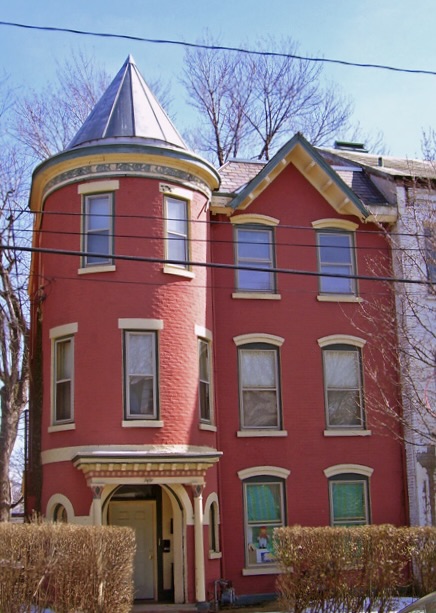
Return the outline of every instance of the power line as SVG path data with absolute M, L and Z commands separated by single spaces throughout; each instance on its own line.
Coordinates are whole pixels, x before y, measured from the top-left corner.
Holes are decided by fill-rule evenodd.
M 191 268 L 195 267 L 231 270 L 245 270 L 255 272 L 268 272 L 276 274 L 289 274 L 301 276 L 322 277 L 350 279 L 357 280 L 374 281 L 420 285 L 432 285 L 430 281 L 419 279 L 408 279 L 383 276 L 356 275 L 331 273 L 315 271 L 306 271 L 291 269 L 272 267 L 267 269 L 260 267 L 245 265 L 228 264 L 212 262 L 198 262 L 190 260 L 178 260 L 140 256 L 135 256 L 115 254 L 110 254 L 110 260 L 118 260 L 131 261 L 141 263 L 151 263 Z M 4 245 L 1 249 L 14 251 L 36 253 L 46 253 L 56 255 L 60 255 L 80 257 L 89 257 L 108 259 L 108 253 L 100 253 L 70 250 Z
M 153 39 L 131 35 L 97 32 L 50 26 L 39 26 L 12 22 L 0 21 L 0 26 L 5 26 L 50 32 L 57 32 L 96 37 L 121 39 L 154 44 L 162 44 L 180 46 L 187 48 L 227 51 L 251 55 L 270 57 L 279 57 L 299 60 L 317 63 L 327 63 L 360 68 L 370 68 L 410 74 L 418 74 L 436 76 L 436 71 L 420 69 L 412 69 L 396 67 L 382 64 L 366 63 L 362 63 L 330 58 L 312 57 L 289 53 L 269 51 L 262 51 L 222 45 L 211 45 L 200 43 L 193 43 L 179 40 L 163 39 Z

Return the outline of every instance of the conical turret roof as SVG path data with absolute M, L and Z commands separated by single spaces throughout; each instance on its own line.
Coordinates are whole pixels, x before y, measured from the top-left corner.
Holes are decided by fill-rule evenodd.
M 131 55 L 130 54 L 114 79 L 96 105 L 81 128 L 68 146 L 68 150 L 78 147 L 95 144 L 100 141 L 111 142 L 131 142 L 140 141 L 146 144 L 188 150 L 180 135 L 142 77 Z

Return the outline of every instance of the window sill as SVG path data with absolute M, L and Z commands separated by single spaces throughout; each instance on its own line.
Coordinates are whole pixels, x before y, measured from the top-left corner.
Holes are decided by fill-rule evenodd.
M 195 273 L 191 271 L 181 268 L 174 266 L 169 265 L 165 265 L 163 268 L 163 272 L 166 274 L 170 274 L 187 278 L 191 279 L 195 278 Z
M 244 576 L 265 575 L 276 574 L 280 574 L 280 569 L 274 565 L 268 566 L 270 567 L 265 566 L 245 568 L 242 569 L 242 575 Z
M 122 420 L 122 427 L 127 428 L 159 428 L 164 426 L 164 422 L 161 420 L 154 420 L 134 419 L 129 420 Z
M 237 437 L 245 438 L 246 437 L 287 437 L 288 435 L 287 431 L 283 430 L 275 430 L 261 429 L 251 430 L 248 429 L 244 430 L 237 431 Z
M 262 292 L 254 292 L 245 291 L 247 292 L 240 291 L 232 293 L 232 299 L 247 299 L 270 300 L 281 300 L 281 294 Z
M 107 264 L 109 265 L 102 265 L 92 266 L 80 268 L 78 270 L 78 274 L 82 275 L 83 274 L 99 273 L 108 272 L 112 272 L 116 270 L 116 266 L 115 265 L 111 265 Z
M 354 295 L 342 294 L 320 294 L 317 296 L 317 300 L 323 302 L 341 302 L 358 303 L 362 302 L 362 298 Z
M 76 428 L 76 424 L 74 423 L 69 423 L 65 424 L 53 425 L 48 427 L 48 431 L 49 433 L 62 431 L 75 430 Z
M 202 430 L 206 431 L 217 432 L 217 428 L 215 425 L 203 423 L 199 423 L 199 429 Z
M 209 551 L 208 555 L 208 559 L 221 559 L 222 557 L 222 553 L 220 552 Z
M 371 436 L 372 432 L 371 430 L 361 429 L 352 429 L 336 430 L 333 429 L 324 431 L 324 436 L 328 437 L 345 436 Z

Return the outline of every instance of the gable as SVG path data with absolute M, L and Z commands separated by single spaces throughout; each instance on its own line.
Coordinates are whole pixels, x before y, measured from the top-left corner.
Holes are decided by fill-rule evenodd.
M 338 214 L 354 216 L 363 221 L 371 214 L 354 192 L 320 155 L 304 138 L 301 134 L 296 134 L 291 140 L 286 143 L 270 161 L 250 180 L 235 194 L 231 194 L 225 205 L 233 211 L 240 210 L 246 210 L 255 199 L 292 163 L 298 170 L 332 207 Z M 217 204 L 224 204 L 224 200 L 216 199 Z

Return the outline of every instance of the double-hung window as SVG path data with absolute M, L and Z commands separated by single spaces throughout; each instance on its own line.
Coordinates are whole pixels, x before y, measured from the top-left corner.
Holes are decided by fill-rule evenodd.
M 358 474 L 349 474 L 339 474 L 329 479 L 329 490 L 331 526 L 349 526 L 364 525 L 370 523 L 368 482 L 368 478 Z
M 277 477 L 266 475 L 247 479 L 243 482 L 244 495 L 245 541 L 246 563 L 249 567 L 274 563 L 273 540 L 273 532 L 275 528 L 281 527 L 285 524 L 284 484 L 283 480 Z
M 204 339 L 198 339 L 199 363 L 199 402 L 200 420 L 201 422 L 210 423 L 212 418 L 211 405 L 211 366 L 210 343 Z
M 344 344 L 326 345 L 323 349 L 324 384 L 327 428 L 336 429 L 361 429 L 365 427 L 364 420 L 361 359 L 360 347 Z
M 279 382 L 279 354 L 278 347 L 264 343 L 250 343 L 239 347 L 239 372 L 241 419 L 241 429 L 274 429 L 279 430 L 281 426 Z
M 175 266 L 187 269 L 189 268 L 189 243 L 188 220 L 188 201 L 167 196 L 166 195 L 165 200 L 166 226 L 166 259 L 170 260 L 171 266 Z
M 113 248 L 113 193 L 88 194 L 84 198 L 83 233 L 83 266 L 90 266 L 112 264 Z
M 317 232 L 318 255 L 320 278 L 320 290 L 321 294 L 356 294 L 356 281 L 353 277 L 356 273 L 354 246 L 354 234 L 352 233 L 332 229 Z M 322 276 L 327 274 L 332 276 Z
M 272 227 L 257 225 L 242 225 L 235 228 L 236 238 L 236 263 L 237 267 L 236 276 L 236 286 L 238 291 L 257 292 L 275 292 L 275 275 L 272 269 L 275 267 L 274 256 L 274 231 Z M 253 267 L 253 270 L 247 269 L 243 267 Z
M 54 340 L 54 388 L 53 392 L 54 400 L 54 424 L 59 425 L 73 421 L 73 377 L 74 355 L 74 339 L 72 336 Z
M 125 331 L 124 336 L 125 366 L 125 405 L 126 419 L 157 419 L 158 406 L 157 397 L 157 362 L 156 333 L 141 331 Z

